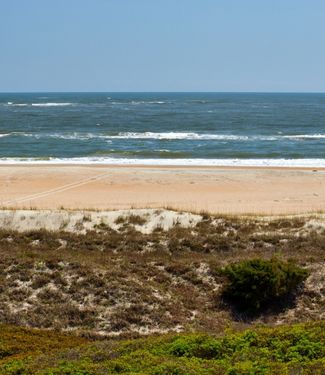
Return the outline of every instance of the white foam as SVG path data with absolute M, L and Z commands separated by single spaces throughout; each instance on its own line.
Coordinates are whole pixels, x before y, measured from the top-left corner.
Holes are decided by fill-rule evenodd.
M 132 106 L 133 105 L 144 104 L 166 104 L 166 102 L 162 101 L 131 101 Z
M 148 105 L 146 104 L 160 105 L 167 104 L 167 102 L 163 101 L 155 100 L 157 101 L 138 101 L 134 100 L 129 102 L 119 101 L 114 101 L 109 104 L 118 105 Z
M 116 139 L 130 139 L 149 140 L 153 139 L 160 140 L 194 140 L 238 141 L 242 142 L 257 141 L 273 141 L 290 140 L 294 141 L 313 140 L 320 140 L 325 139 L 325 134 L 286 135 L 271 135 L 267 136 L 261 135 L 254 135 L 250 136 L 230 134 L 209 134 L 190 132 L 121 132 L 117 134 L 93 133 L 71 132 L 73 133 L 32 133 L 14 132 L 6 135 L 18 135 L 28 137 L 33 137 L 37 139 L 47 138 L 69 140 L 78 140 L 101 139 L 109 141 Z M 100 126 L 100 124 L 96 124 L 96 126 Z
M 9 133 L 2 133 L 4 134 L 0 134 L 0 138 L 6 137 L 12 135 Z
M 21 136 L 34 137 L 37 139 L 48 138 L 70 140 L 78 140 L 101 139 L 107 140 L 122 139 L 140 139 L 144 140 L 148 139 L 165 140 L 208 140 L 231 141 L 239 141 L 243 142 L 248 141 L 272 141 L 291 140 L 296 141 L 305 140 L 318 140 L 325 139 L 325 134 L 287 135 L 271 135 L 267 136 L 261 135 L 254 135 L 250 136 L 229 134 L 209 134 L 190 132 L 123 132 L 113 135 L 102 133 L 88 133 L 75 132 L 71 133 L 47 133 L 43 134 L 21 133 L 10 133 L 13 134 L 20 134 Z M 101 124 L 95 124 L 98 126 Z
M 321 139 L 325 139 L 325 134 L 302 134 L 298 135 L 286 135 L 282 136 L 283 138 L 290 139 Z
M 267 140 L 271 141 L 279 139 L 276 136 L 247 136 L 243 135 L 221 134 L 201 134 L 193 132 L 136 132 L 121 132 L 116 135 L 107 136 L 107 138 L 116 139 L 147 139 L 170 140 L 229 140 L 236 141 L 263 140 Z
M 46 134 L 42 135 L 35 135 L 35 137 L 44 138 L 62 139 L 67 140 L 80 140 L 99 139 L 105 139 L 109 137 L 100 134 L 92 133 L 81 133 L 75 132 L 73 133 L 67 133 L 63 134 L 59 133 Z
M 284 139 L 298 140 L 302 139 L 325 139 L 325 134 L 310 134 L 288 135 L 271 135 L 267 136 L 261 135 L 256 135 L 248 136 L 244 135 L 224 134 L 209 134 L 190 132 L 145 132 L 141 133 L 133 132 L 122 132 L 117 135 L 108 136 L 111 138 L 122 139 L 167 139 L 174 140 L 172 139 L 181 140 L 216 140 L 249 141 L 253 140 L 270 141 L 274 141 Z
M 117 165 L 134 165 L 169 166 L 210 166 L 231 167 L 235 166 L 242 167 L 296 167 L 325 168 L 325 159 L 138 159 L 103 157 L 82 157 L 78 158 L 51 158 L 44 160 L 33 158 L 0 158 L 0 164 L 54 164 L 69 164 L 71 165 L 80 164 Z
M 32 103 L 31 106 L 40 107 L 48 107 L 65 106 L 70 106 L 73 104 L 71 103 L 58 103 L 52 102 L 54 103 Z
M 19 103 L 7 102 L 7 105 L 14 107 L 25 107 L 29 106 L 36 107 L 55 107 L 66 106 L 70 106 L 74 104 L 72 103 L 63 102 L 61 103 L 52 102 L 44 103 Z
M 82 134 L 82 133 L 61 134 L 59 133 L 56 133 L 52 134 L 47 134 L 43 136 L 45 137 L 57 139 L 72 140 L 88 140 L 96 137 L 97 136 L 89 133 Z
M 36 134 L 31 134 L 25 133 L 20 135 L 25 136 L 38 138 L 49 138 L 71 140 L 78 140 L 101 139 L 111 140 L 112 139 L 146 139 L 169 140 L 232 140 L 247 141 L 251 139 L 261 139 L 261 137 L 252 137 L 236 135 L 226 135 L 208 134 L 186 133 L 173 132 L 159 133 L 147 132 L 141 133 L 127 132 L 123 133 L 119 133 L 116 135 L 106 135 L 102 133 L 86 133 L 75 132 L 71 133 L 58 133 Z M 275 140 L 275 137 L 267 137 L 266 140 Z

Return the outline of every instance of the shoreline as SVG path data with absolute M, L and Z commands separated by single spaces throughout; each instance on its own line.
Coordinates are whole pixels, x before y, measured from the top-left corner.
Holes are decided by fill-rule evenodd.
M 170 168 L 175 167 L 186 167 L 203 168 L 207 167 L 218 168 L 301 168 L 325 169 L 325 159 L 121 159 L 99 158 L 56 158 L 43 160 L 41 159 L 35 159 L 3 158 L 0 161 L 0 166 L 33 166 L 53 166 L 57 165 L 64 166 L 83 166 L 124 167 L 166 167 Z
M 103 169 L 107 168 L 118 169 L 150 169 L 174 170 L 178 169 L 199 170 L 233 170 L 271 170 L 310 171 L 325 171 L 325 166 L 272 166 L 262 165 L 258 166 L 242 165 L 194 165 L 182 165 L 170 164 L 162 165 L 140 164 L 110 164 L 88 163 L 36 163 L 18 163 L 8 164 L 0 162 L 0 168 L 4 168 L 13 167 L 17 168 L 22 167 L 34 168 L 45 167 L 53 167 L 68 168 L 72 167 L 85 168 L 94 168 Z
M 253 167 L 171 166 L 146 166 L 125 165 L 119 166 L 54 164 L 50 165 L 19 165 L 0 165 L 0 207 L 12 209 L 27 208 L 44 209 L 115 210 L 135 208 L 166 208 L 194 212 L 208 212 L 213 214 L 284 215 L 325 212 L 325 168 Z

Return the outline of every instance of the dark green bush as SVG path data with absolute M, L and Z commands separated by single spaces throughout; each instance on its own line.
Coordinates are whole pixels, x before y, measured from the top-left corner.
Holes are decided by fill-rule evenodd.
M 226 276 L 228 281 L 223 291 L 223 296 L 232 302 L 240 308 L 252 312 L 256 312 L 269 306 L 273 303 L 292 295 L 308 276 L 308 271 L 298 266 L 292 262 L 286 262 L 276 259 L 267 260 L 257 259 L 243 261 L 227 266 L 222 270 L 222 274 Z

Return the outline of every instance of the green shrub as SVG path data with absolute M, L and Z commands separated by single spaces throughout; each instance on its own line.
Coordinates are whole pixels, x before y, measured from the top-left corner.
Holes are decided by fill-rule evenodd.
M 298 266 L 292 262 L 286 262 L 275 259 L 268 260 L 254 259 L 229 265 L 222 270 L 222 274 L 226 276 L 228 281 L 223 291 L 223 296 L 242 309 L 252 312 L 256 312 L 269 306 L 270 304 L 290 295 L 304 282 L 308 275 L 308 271 Z
M 8 347 L 16 347 L 16 354 L 0 359 L 0 375 L 100 375 L 104 374 L 181 375 L 259 375 L 298 374 L 304 375 L 325 374 L 325 321 L 272 327 L 256 327 L 242 331 L 228 330 L 225 334 L 216 336 L 198 333 L 155 336 L 131 340 L 85 341 L 55 332 L 0 326 L 0 340 Z M 28 342 L 32 347 L 26 352 Z

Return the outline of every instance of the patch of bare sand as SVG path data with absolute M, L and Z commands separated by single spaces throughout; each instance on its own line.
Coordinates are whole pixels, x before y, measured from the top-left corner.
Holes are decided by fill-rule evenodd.
M 82 233 L 99 228 L 108 227 L 117 230 L 129 222 L 134 224 L 135 229 L 145 234 L 150 233 L 156 229 L 168 230 L 177 224 L 183 227 L 195 226 L 198 222 L 202 220 L 202 216 L 189 213 L 185 213 L 167 210 L 145 209 L 135 209 L 131 210 L 103 211 L 73 211 L 61 210 L 57 211 L 53 210 L 4 210 L 0 211 L 0 228 L 7 230 L 12 230 L 20 232 L 40 230 L 43 229 L 50 231 L 65 231 L 69 232 Z

